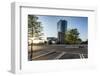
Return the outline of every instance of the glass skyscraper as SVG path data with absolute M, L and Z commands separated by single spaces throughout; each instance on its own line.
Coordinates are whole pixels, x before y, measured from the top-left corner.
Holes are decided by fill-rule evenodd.
M 58 36 L 58 41 L 60 44 L 64 44 L 65 42 L 65 34 L 67 30 L 67 21 L 65 20 L 59 20 L 57 24 Z

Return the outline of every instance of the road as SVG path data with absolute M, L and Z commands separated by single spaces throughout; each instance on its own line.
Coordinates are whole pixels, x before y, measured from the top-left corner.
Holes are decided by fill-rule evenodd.
M 80 45 L 82 46 L 86 46 L 84 47 L 79 48 L 79 45 L 58 45 L 54 44 L 56 45 L 37 45 L 39 46 L 35 45 L 32 47 L 33 52 L 32 56 L 32 60 L 50 60 L 65 59 L 81 59 L 88 58 L 88 50 L 86 45 Z M 31 50 L 31 46 L 29 46 L 28 53 L 28 58 L 30 61 Z

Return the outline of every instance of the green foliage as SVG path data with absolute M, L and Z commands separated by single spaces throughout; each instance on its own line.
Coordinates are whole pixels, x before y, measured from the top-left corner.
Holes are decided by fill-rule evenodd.
M 72 29 L 68 31 L 67 30 L 65 37 L 65 42 L 68 44 L 77 44 L 82 42 L 82 41 L 79 37 L 79 33 L 77 29 Z
M 34 15 L 28 15 L 28 35 L 32 37 L 38 37 L 44 34 L 42 33 L 43 27 L 41 26 L 41 22 L 36 21 L 38 20 L 38 17 Z
M 86 41 L 82 41 L 81 45 L 82 44 L 88 44 L 88 38 Z

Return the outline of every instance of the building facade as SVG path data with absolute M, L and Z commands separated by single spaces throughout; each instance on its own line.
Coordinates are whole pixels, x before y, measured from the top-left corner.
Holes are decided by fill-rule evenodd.
M 67 21 L 65 20 L 59 20 L 57 24 L 58 36 L 58 43 L 63 44 L 65 43 L 65 34 L 67 30 Z

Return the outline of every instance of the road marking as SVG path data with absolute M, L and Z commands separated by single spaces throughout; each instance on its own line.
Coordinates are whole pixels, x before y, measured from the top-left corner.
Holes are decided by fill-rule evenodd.
M 65 52 L 63 52 L 60 54 L 55 58 L 53 59 L 59 59 L 60 58 L 65 54 L 67 53 Z
M 84 57 L 84 55 L 83 54 L 79 54 L 79 55 L 82 60 Z
M 82 57 L 80 53 L 79 55 L 82 60 Z
M 81 54 L 83 59 L 84 58 L 85 58 L 83 54 Z
M 50 53 L 55 52 L 53 51 L 49 51 L 49 52 L 36 56 L 31 59 L 35 59 L 40 57 L 43 56 L 44 56 Z

